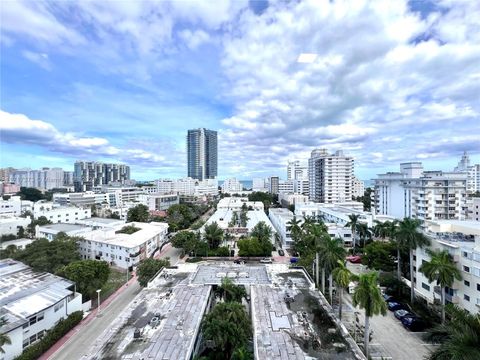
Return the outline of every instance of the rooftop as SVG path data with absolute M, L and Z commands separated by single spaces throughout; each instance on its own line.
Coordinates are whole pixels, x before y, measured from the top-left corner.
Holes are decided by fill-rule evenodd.
M 49 230 L 49 232 L 56 234 L 60 232 L 66 232 L 64 233 L 83 231 L 87 231 L 91 229 L 89 226 L 85 225 L 77 224 L 57 223 L 55 224 L 49 224 L 40 226 L 41 231 L 42 230 Z

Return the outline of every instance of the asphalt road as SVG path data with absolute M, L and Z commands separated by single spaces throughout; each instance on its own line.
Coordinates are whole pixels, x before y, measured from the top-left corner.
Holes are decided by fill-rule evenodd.
M 105 308 L 101 308 L 101 316 L 97 317 L 92 315 L 91 319 L 83 325 L 76 328 L 72 336 L 62 345 L 53 345 L 56 352 L 47 359 L 56 360 L 68 360 L 81 359 L 96 340 L 122 312 L 141 290 L 137 281 L 132 281 L 130 285 L 122 290 Z M 168 243 L 159 255 L 160 258 L 169 257 L 172 265 L 178 262 L 181 250 L 172 247 Z

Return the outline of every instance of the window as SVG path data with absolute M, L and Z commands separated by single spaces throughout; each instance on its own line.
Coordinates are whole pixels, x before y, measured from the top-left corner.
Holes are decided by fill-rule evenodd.
M 480 284 L 477 283 L 477 291 L 480 291 Z
M 466 280 L 464 280 L 464 285 L 469 287 L 470 286 L 470 282 Z
M 37 320 L 38 322 L 44 319 L 44 313 L 41 313 L 37 314 Z
M 31 343 L 35 341 L 36 341 L 37 337 L 37 336 L 35 333 L 34 335 L 30 336 L 29 341 L 30 339 L 30 343 Z
M 23 348 L 27 347 L 29 344 L 29 339 L 28 338 L 24 340 L 23 343 Z
M 430 286 L 422 282 L 422 288 L 428 291 L 430 291 Z
M 463 267 L 463 271 L 468 272 L 470 272 L 470 268 L 469 267 L 464 265 Z
M 61 302 L 57 303 L 54 307 L 54 311 L 56 312 L 62 308 L 63 308 L 64 304 L 62 300 Z
M 28 322 L 23 325 L 23 329 L 27 328 L 28 326 L 29 328 L 29 322 Z
M 37 321 L 37 319 L 35 315 L 34 317 L 30 318 L 29 323 L 31 325 L 35 324 Z
M 468 295 L 464 294 L 464 300 L 469 301 L 470 301 L 470 297 Z

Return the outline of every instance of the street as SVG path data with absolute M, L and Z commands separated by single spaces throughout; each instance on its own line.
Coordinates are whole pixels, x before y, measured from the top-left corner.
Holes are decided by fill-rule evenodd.
M 136 278 L 132 278 L 128 286 L 124 286 L 120 289 L 102 305 L 100 310 L 101 316 L 97 318 L 95 310 L 79 325 L 58 342 L 46 353 L 38 360 L 64 360 L 81 359 L 84 354 L 96 340 L 110 325 L 129 304 L 141 290 Z M 176 264 L 179 260 L 181 249 L 174 248 L 168 243 L 156 257 L 161 258 L 169 257 L 172 265 Z

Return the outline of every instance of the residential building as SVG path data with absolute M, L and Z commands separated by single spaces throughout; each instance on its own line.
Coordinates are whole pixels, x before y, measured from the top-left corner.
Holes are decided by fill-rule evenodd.
M 477 164 L 470 166 L 467 171 L 467 192 L 472 194 L 478 192 L 480 192 L 480 164 Z
M 299 179 L 293 180 L 294 184 L 294 192 L 298 194 L 302 194 L 308 196 L 309 196 L 309 179 L 307 178 L 302 178 L 304 179 Z
M 263 192 L 268 192 L 268 182 L 266 179 L 262 178 L 254 178 L 252 182 L 252 191 Z
M 204 128 L 200 128 L 198 129 L 188 130 L 187 139 L 188 171 L 188 177 L 199 180 L 214 179 L 217 177 L 217 163 L 218 159 L 217 138 L 217 132 L 212 130 L 208 130 Z
M 63 185 L 66 186 L 73 186 L 74 184 L 74 172 L 72 171 L 64 171 L 64 178 Z
M 61 188 L 64 184 L 64 173 L 63 169 L 59 168 L 43 168 L 40 170 L 33 170 L 28 168 L 26 169 L 22 169 L 11 172 L 9 176 L 9 181 L 22 187 L 30 187 L 48 190 L 55 188 Z
M 305 204 L 309 202 L 308 197 L 308 196 L 296 193 L 283 193 L 281 192 L 278 197 L 278 201 L 283 207 L 287 207 L 293 205 L 295 206 L 301 204 Z
M 157 193 L 166 194 L 177 194 L 181 196 L 190 196 L 194 197 L 209 196 L 218 196 L 218 183 L 217 179 L 197 180 L 189 177 L 181 179 L 160 179 L 155 181 L 155 185 L 157 188 Z
M 0 215 L 7 216 L 20 216 L 27 212 L 31 212 L 33 208 L 33 202 L 26 200 L 21 200 L 21 196 L 12 196 L 6 200 L 0 199 Z
M 285 180 L 279 180 L 278 183 L 278 191 L 276 192 L 277 194 L 284 193 L 294 193 L 295 191 L 295 184 L 296 180 L 289 180 L 283 181 Z M 275 187 L 275 183 L 274 181 L 274 185 Z
M 242 183 L 235 178 L 231 178 L 224 180 L 224 181 L 221 187 L 222 191 L 222 193 L 238 193 L 243 191 L 243 187 Z
M 355 197 L 360 197 L 364 195 L 365 191 L 365 185 L 363 181 L 354 176 L 352 182 L 352 196 Z
M 75 191 L 79 192 L 88 191 L 92 191 L 95 186 L 102 185 L 106 185 L 113 182 L 117 182 L 123 184 L 130 180 L 130 167 L 123 164 L 111 164 L 98 162 L 78 161 L 74 165 L 74 183 Z
M 0 264 L 0 311 L 0 316 L 6 320 L 7 324 L 1 327 L 1 332 L 9 337 L 11 343 L 2 345 L 4 352 L 0 357 L 5 360 L 12 360 L 21 354 L 24 349 L 40 340 L 59 320 L 68 317 L 71 313 L 82 310 L 82 294 L 75 292 L 75 283 L 58 276 L 43 272 L 36 272 L 23 263 L 9 259 L 1 259 Z
M 273 194 L 278 194 L 279 192 L 279 177 L 277 176 L 273 176 L 269 178 L 269 186 L 268 188 L 270 193 Z
M 344 155 L 342 151 L 337 151 L 333 154 L 329 154 L 326 149 L 316 149 L 312 151 L 309 161 L 309 184 L 310 200 L 323 203 L 331 203 L 348 201 L 352 199 L 352 185 L 354 166 L 354 159 Z
M 119 267 L 123 269 L 131 268 L 137 266 L 140 261 L 152 257 L 157 250 L 167 241 L 168 224 L 159 222 L 143 223 L 132 222 L 120 225 L 113 228 L 104 228 L 85 233 L 81 236 L 86 240 L 80 240 L 78 244 L 81 256 L 85 259 L 94 259 L 107 261 L 110 265 Z M 132 226 L 139 229 L 131 234 L 121 233 L 120 231 L 125 226 Z
M 480 222 L 470 221 L 446 220 L 427 220 L 425 223 L 425 234 L 430 238 L 431 242 L 430 250 L 445 250 L 451 255 L 456 267 L 461 271 L 462 280 L 455 280 L 451 286 L 445 288 L 446 296 L 446 303 L 452 303 L 474 314 L 478 313 L 480 308 Z M 414 259 L 415 279 L 415 289 L 416 293 L 431 302 L 440 302 L 440 286 L 435 283 L 430 283 L 426 277 L 419 271 L 421 264 L 430 260 L 430 256 L 426 248 L 416 248 Z
M 458 164 L 454 169 L 454 172 L 467 172 L 467 171 L 470 166 L 470 160 L 468 155 L 466 151 L 465 150 Z
M 308 179 L 308 167 L 297 160 L 293 160 L 295 161 L 289 161 L 287 165 L 287 180 Z
M 41 226 L 37 225 L 35 231 L 35 238 L 39 239 L 42 238 L 48 239 L 50 241 L 54 240 L 56 236 L 60 233 L 64 233 L 68 236 L 76 237 L 78 236 L 82 236 L 87 233 L 93 231 L 93 227 L 82 224 L 66 223 L 55 223 Z
M 17 170 L 16 169 L 12 167 L 9 167 L 5 168 L 0 168 L 0 181 L 7 182 L 9 182 L 10 176 L 10 174 Z
M 12 216 L 0 216 L 0 235 L 8 235 L 10 234 L 17 235 L 20 227 L 24 228 L 25 231 L 27 227 L 31 221 L 30 217 L 25 218 L 21 217 Z
M 53 203 L 63 206 L 73 205 L 78 206 L 83 206 L 85 207 L 95 205 L 97 202 L 97 197 L 95 193 L 91 191 L 75 193 L 53 193 L 52 198 Z
M 290 223 L 295 216 L 293 212 L 285 208 L 270 208 L 268 216 L 274 228 L 277 233 L 281 243 L 284 248 L 289 248 L 293 246 L 293 241 L 291 237 L 291 227 Z M 303 222 L 303 217 L 299 216 L 296 216 L 296 220 L 300 220 L 299 221 L 300 226 Z
M 91 211 L 90 207 L 63 206 L 59 206 L 51 202 L 39 201 L 34 204 L 33 209 L 33 213 L 34 219 L 38 219 L 39 217 L 44 216 L 53 223 L 73 223 L 77 220 L 79 220 L 91 217 Z
M 480 221 L 480 197 L 472 197 L 468 199 L 467 198 L 468 210 L 467 219 L 476 221 Z
M 228 209 L 236 211 L 240 211 L 242 208 L 246 208 L 248 210 L 259 210 L 264 211 L 264 203 L 260 201 L 252 202 L 254 201 L 248 201 L 248 198 L 244 197 L 226 197 L 219 200 L 217 204 L 217 209 Z
M 21 187 L 19 185 L 7 182 L 0 182 L 0 194 L 3 195 L 10 195 L 15 194 L 19 192 Z
M 0 250 L 5 250 L 11 245 L 15 246 L 17 250 L 21 250 L 25 249 L 25 247 L 35 241 L 34 239 L 25 238 L 21 238 L 19 239 L 9 240 L 1 242 L 0 245 Z
M 139 201 L 148 207 L 150 211 L 162 211 L 162 210 L 166 211 L 171 206 L 179 203 L 179 194 L 160 194 L 145 194 L 139 197 Z

